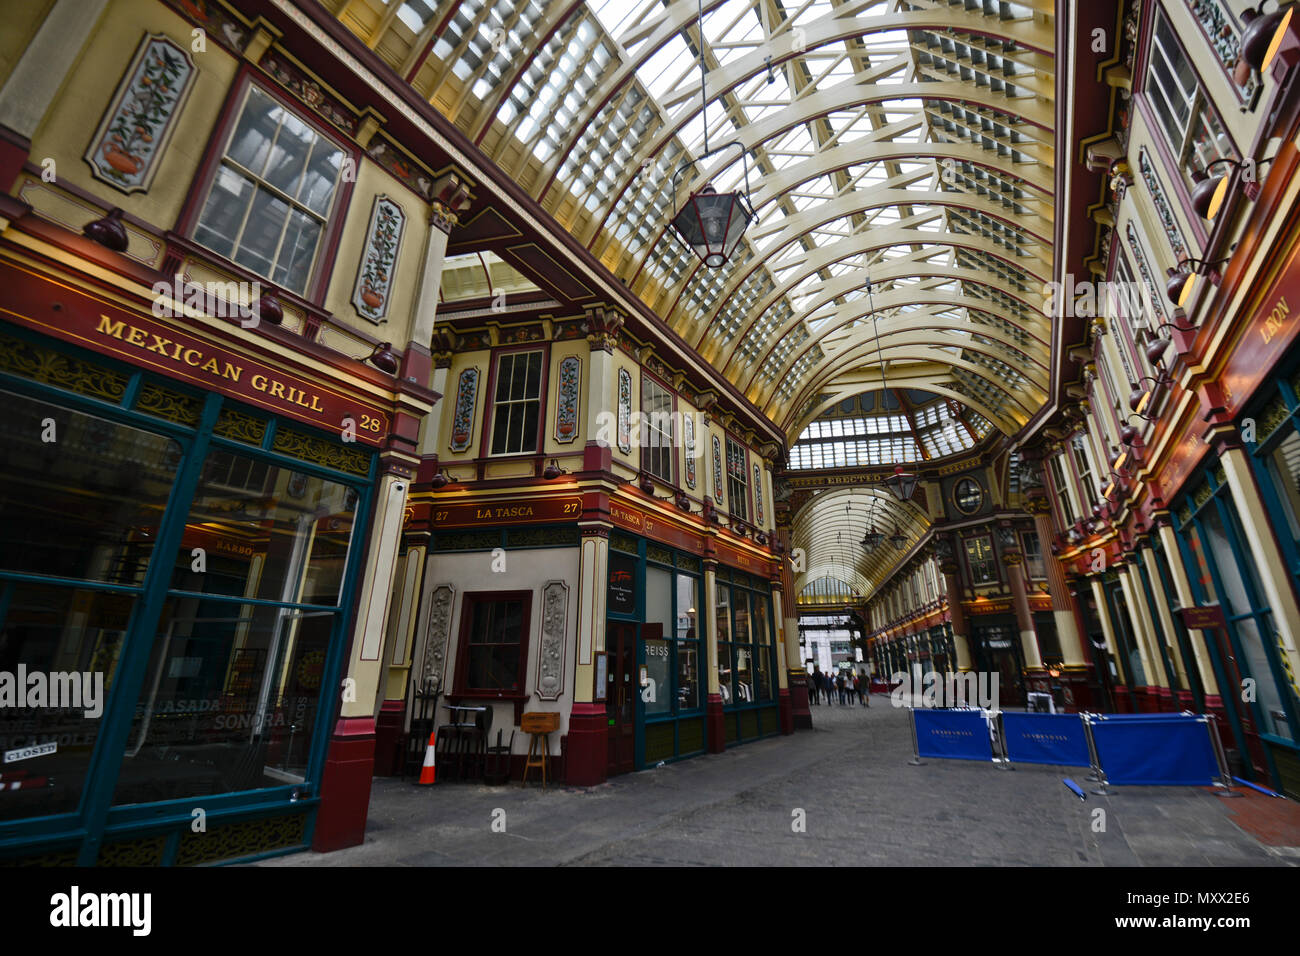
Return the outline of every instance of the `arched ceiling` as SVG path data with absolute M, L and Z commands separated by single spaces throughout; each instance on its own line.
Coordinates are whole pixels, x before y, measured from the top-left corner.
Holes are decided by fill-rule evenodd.
M 808 583 L 824 576 L 833 577 L 848 584 L 864 598 L 869 598 L 878 584 L 929 527 L 929 521 L 923 510 L 911 503 L 900 503 L 884 488 L 862 487 L 852 489 L 825 491 L 813 496 L 793 517 L 793 537 L 805 551 L 806 571 L 795 575 L 796 594 Z M 880 545 L 868 552 L 860 543 L 870 527 L 886 536 Z M 896 549 L 889 539 L 897 531 L 906 539 L 903 549 Z
M 881 361 L 892 386 L 923 389 L 959 400 L 1008 435 L 1022 427 L 1047 398 L 1050 333 L 1040 290 L 1052 276 L 1055 148 L 1054 4 L 1045 0 L 704 0 L 702 21 L 695 0 L 321 0 L 325 6 L 472 140 L 786 433 L 791 443 L 827 404 L 879 385 Z M 738 141 L 748 153 L 750 199 L 758 216 L 728 266 L 705 269 L 669 230 L 668 222 L 689 194 L 708 180 L 721 192 L 744 186 L 744 166 L 734 149 L 712 156 L 685 175 L 674 195 L 673 174 L 683 160 L 704 154 L 706 116 L 710 147 Z M 817 551 L 821 572 L 834 564 L 823 523 L 806 516 L 806 548 Z M 843 568 L 869 593 L 878 557 Z M 704 63 L 707 112 L 701 109 L 700 62 Z

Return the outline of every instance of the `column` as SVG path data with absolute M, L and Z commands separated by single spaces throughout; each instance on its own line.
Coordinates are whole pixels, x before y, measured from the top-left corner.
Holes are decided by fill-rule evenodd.
M 806 665 L 800 653 L 797 603 L 793 572 L 790 563 L 784 556 L 790 554 L 791 538 L 789 525 L 783 525 L 774 529 L 781 546 L 780 568 L 783 603 L 778 612 L 784 616 L 784 632 L 787 638 L 783 663 L 787 673 L 787 680 L 790 690 L 790 710 L 793 729 L 812 729 L 813 723 L 810 709 Z
M 1129 601 L 1130 615 L 1133 619 L 1140 646 L 1146 649 L 1143 659 L 1144 667 L 1151 666 L 1147 673 L 1147 683 L 1154 703 L 1163 704 L 1167 693 L 1172 695 L 1160 650 L 1159 642 L 1139 569 L 1122 568 L 1121 579 L 1127 586 L 1126 594 L 1130 594 Z M 1164 709 L 1161 705 L 1155 709 Z
M 971 639 L 969 626 L 962 604 L 962 592 L 957 561 L 954 556 L 950 539 L 945 535 L 935 537 L 935 552 L 939 562 L 939 569 L 942 575 L 952 629 L 958 672 L 972 671 Z
M 1012 592 L 1013 602 L 1026 670 L 1041 670 L 1043 666 L 1028 601 L 1023 571 L 1023 555 L 1017 551 L 1005 551 L 1001 557 L 1007 570 Z
M 581 539 L 578 596 L 577 646 L 575 660 L 574 701 L 570 714 L 564 757 L 566 784 L 591 787 L 606 781 L 608 762 L 608 727 L 605 702 L 595 700 L 596 655 L 604 652 L 610 523 L 602 521 L 584 521 L 580 523 Z
M 1035 528 L 1043 553 L 1043 559 L 1047 575 L 1054 619 L 1066 669 L 1086 668 L 1087 664 L 1072 602 L 1060 563 L 1050 553 L 1050 544 L 1055 536 L 1049 500 L 1044 496 L 1031 498 L 1027 508 L 1034 516 Z
M 346 668 L 341 709 L 329 743 L 322 783 L 322 797 L 312 845 L 314 850 L 325 852 L 363 843 L 374 763 L 376 739 L 375 703 L 384 669 L 383 650 L 385 629 L 393 587 L 393 576 L 409 486 L 409 463 L 387 453 L 380 461 L 384 472 L 379 481 L 357 609 L 357 621 Z
M 612 357 L 619 331 L 625 322 L 623 316 L 601 304 L 587 310 L 584 323 L 590 348 L 589 368 L 586 381 L 585 424 L 588 436 L 584 448 L 583 471 L 610 471 L 612 459 L 610 447 L 597 439 L 602 414 L 607 414 L 615 405 L 613 393 L 614 371 Z
M 1145 682 L 1141 689 L 1134 680 L 1130 680 L 1130 686 L 1135 694 L 1143 698 L 1149 697 L 1150 693 L 1145 688 L 1153 687 L 1153 678 L 1156 674 L 1143 633 L 1138 623 L 1136 601 L 1133 584 L 1127 568 L 1121 564 L 1116 568 L 1118 577 L 1128 610 L 1129 622 L 1139 656 Z
M 1297 649 L 1297 637 L 1300 633 L 1300 610 L 1287 566 L 1271 530 L 1275 521 L 1263 504 L 1248 456 L 1240 444 L 1237 433 L 1233 431 L 1226 437 L 1218 435 L 1216 443 L 1244 534 L 1255 559 L 1255 564 L 1277 631 L 1278 652 L 1289 660 L 1289 673 L 1300 674 L 1300 653 Z M 1285 685 L 1280 683 L 1280 689 L 1285 691 Z
M 39 28 L 0 90 L 0 193 L 7 193 L 15 181 L 28 157 L 31 138 L 39 127 L 66 77 L 71 73 L 87 40 L 95 30 L 108 0 L 57 0 L 49 8 Z
M 777 662 L 776 667 L 778 682 L 778 709 L 782 735 L 792 734 L 794 729 L 790 688 L 787 671 L 786 631 L 784 626 L 783 599 L 783 591 L 779 579 L 771 582 L 771 594 L 772 610 L 777 638 Z M 797 647 L 797 630 L 795 642 Z
M 708 677 L 706 705 L 707 747 L 709 753 L 722 753 L 725 749 L 725 724 L 718 676 L 717 617 L 717 560 L 705 559 L 704 564 L 705 597 L 706 605 L 704 619 L 707 623 L 706 662 Z
M 1158 650 L 1162 650 L 1169 660 L 1181 686 L 1188 688 L 1187 700 L 1180 699 L 1180 688 L 1170 687 L 1176 710 L 1181 710 L 1184 705 L 1191 707 L 1190 686 L 1185 665 L 1176 636 L 1176 625 L 1171 611 L 1172 595 L 1162 595 L 1163 584 L 1156 556 L 1150 540 L 1144 538 L 1138 543 L 1151 585 L 1155 615 L 1159 622 L 1159 630 L 1165 636 L 1162 642 L 1157 638 Z
M 1170 596 L 1181 607 L 1194 607 L 1196 604 L 1174 530 L 1167 520 L 1159 523 L 1157 529 L 1169 566 L 1175 594 Z M 1207 639 L 1204 631 L 1187 629 L 1188 641 L 1191 646 L 1197 670 L 1207 698 L 1207 708 L 1222 713 L 1222 701 L 1218 699 L 1220 692 L 1208 652 Z

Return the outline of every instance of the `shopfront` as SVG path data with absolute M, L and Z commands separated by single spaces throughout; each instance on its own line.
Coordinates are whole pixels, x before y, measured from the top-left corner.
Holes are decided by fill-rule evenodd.
M 1223 695 L 1224 708 L 1247 773 L 1253 779 L 1295 792 L 1300 789 L 1300 763 L 1297 759 L 1297 696 L 1273 612 L 1267 600 L 1258 565 L 1246 541 L 1222 464 L 1214 462 L 1186 483 L 1186 492 L 1173 505 L 1175 532 L 1198 607 L 1216 607 L 1222 614 L 1222 626 L 1205 628 L 1208 650 L 1218 686 L 1242 691 Z M 1260 485 L 1273 497 L 1277 515 L 1287 515 L 1286 506 L 1277 497 L 1269 470 L 1277 452 L 1294 432 L 1289 420 L 1270 429 L 1269 441 L 1255 456 L 1260 471 L 1269 478 Z M 1285 547 L 1294 549 L 1295 541 L 1282 520 L 1275 530 Z
M 300 848 L 310 843 L 360 564 L 377 456 L 363 443 L 347 443 L 302 421 L 10 325 L 0 326 L 0 397 L 6 408 L 0 452 L 0 688 L 19 691 L 0 711 L 0 741 L 6 754 L 0 803 L 0 847 L 7 858 L 88 864 L 200 863 Z M 211 348 L 205 357 L 237 378 L 253 375 L 238 356 Z M 282 375 L 281 391 L 311 387 Z
M 609 583 L 604 664 L 597 667 L 598 683 L 603 686 L 609 738 L 609 774 L 621 773 L 703 753 L 706 749 L 704 646 L 699 625 L 703 594 L 700 558 L 617 530 L 610 534 Z
M 777 659 L 770 590 L 767 582 L 738 570 L 720 566 L 717 573 L 716 633 L 719 693 L 722 699 L 726 743 L 730 745 L 780 733 L 780 725 L 777 701 Z

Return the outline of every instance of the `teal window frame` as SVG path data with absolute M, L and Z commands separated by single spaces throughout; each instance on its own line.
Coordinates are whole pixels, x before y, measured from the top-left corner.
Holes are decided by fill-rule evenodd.
M 373 453 L 365 476 L 337 471 L 272 451 L 279 417 L 212 392 L 203 392 L 104 355 L 46 338 L 21 327 L 5 324 L 4 333 L 42 348 L 116 373 L 128 379 L 124 394 L 117 403 L 0 371 L 0 389 L 174 439 L 183 449 L 152 555 L 177 554 L 208 450 L 216 448 L 346 485 L 357 492 L 356 518 L 337 605 L 294 604 L 172 590 L 173 561 L 151 559 L 142 585 L 118 585 L 32 573 L 0 571 L 0 622 L 15 582 L 133 595 L 136 599 L 127 623 L 120 654 L 76 811 L 0 822 L 0 855 L 77 847 L 79 866 L 94 866 L 102 846 L 113 839 L 167 834 L 162 864 L 174 862 L 181 832 L 192 823 L 192 809 L 200 799 L 210 824 L 254 817 L 283 815 L 287 811 L 309 814 L 303 841 L 310 846 L 330 735 L 340 702 L 338 694 L 322 692 L 316 706 L 315 730 L 302 783 L 117 807 L 112 803 L 136 705 L 145 680 L 153 641 L 151 635 L 165 602 L 172 595 L 197 596 L 207 600 L 334 613 L 335 618 L 322 675 L 322 688 L 337 687 L 352 619 L 379 458 Z M 152 383 L 200 402 L 199 422 L 194 426 L 182 425 L 138 410 L 135 406 L 146 383 Z M 226 405 L 267 421 L 259 446 L 214 435 L 213 428 Z M 286 427 L 331 441 L 335 438 L 296 420 L 287 420 Z

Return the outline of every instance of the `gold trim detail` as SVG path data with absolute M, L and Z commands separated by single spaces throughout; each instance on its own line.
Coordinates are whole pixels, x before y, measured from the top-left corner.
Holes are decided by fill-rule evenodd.
M 8 336 L 0 335 L 0 370 L 39 382 L 119 404 L 125 394 L 128 379 L 126 375 Z
M 358 449 L 341 446 L 285 428 L 279 428 L 276 433 L 271 450 L 323 466 L 362 476 L 368 475 L 370 467 L 370 455 Z

